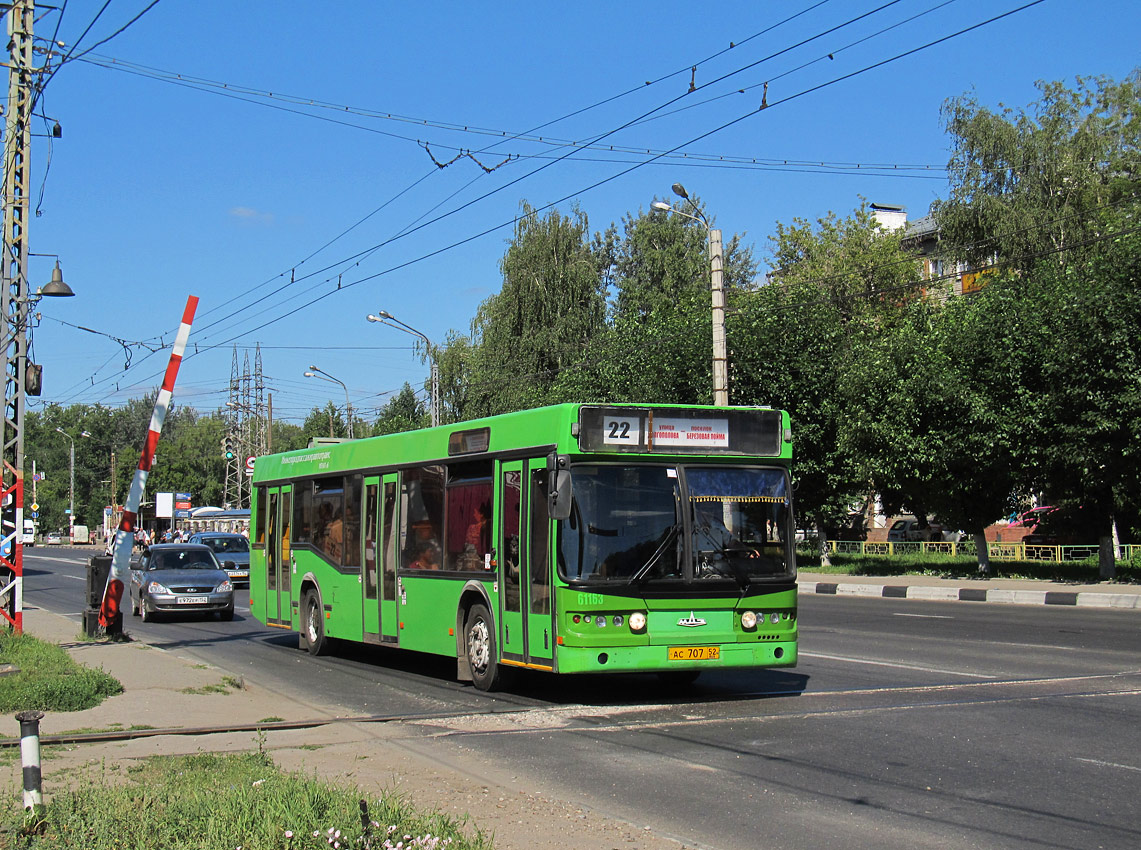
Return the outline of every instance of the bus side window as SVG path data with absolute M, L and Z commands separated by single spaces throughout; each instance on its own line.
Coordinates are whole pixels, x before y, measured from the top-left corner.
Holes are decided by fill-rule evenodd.
M 531 509 L 530 541 L 531 612 L 538 614 L 550 613 L 550 594 L 549 529 L 550 521 L 547 488 L 547 469 L 532 470 L 530 493 Z
M 443 527 L 444 492 L 444 468 L 439 465 L 406 470 L 402 477 L 401 538 L 404 544 L 400 565 L 406 569 L 441 569 L 440 531 Z

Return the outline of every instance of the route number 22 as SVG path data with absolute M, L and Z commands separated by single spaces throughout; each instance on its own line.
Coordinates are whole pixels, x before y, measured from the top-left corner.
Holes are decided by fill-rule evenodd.
M 636 418 L 632 420 L 612 418 L 604 420 L 604 444 L 611 445 L 624 445 L 637 446 L 642 443 L 641 426 L 641 420 Z

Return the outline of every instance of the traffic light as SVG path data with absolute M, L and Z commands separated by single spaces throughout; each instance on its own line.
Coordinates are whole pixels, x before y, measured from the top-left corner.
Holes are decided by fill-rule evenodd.
M 234 446 L 232 437 L 227 435 L 222 440 L 223 456 L 226 461 L 233 460 L 235 456 Z

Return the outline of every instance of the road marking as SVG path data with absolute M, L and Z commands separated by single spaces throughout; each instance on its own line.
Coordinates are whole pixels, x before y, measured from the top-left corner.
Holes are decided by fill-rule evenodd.
M 904 613 L 894 612 L 892 616 L 933 619 L 954 619 L 954 617 L 947 615 L 929 615 L 909 613 Z
M 972 678 L 994 680 L 997 676 L 971 673 L 967 672 L 896 663 L 821 654 L 800 652 L 798 657 L 805 658 L 815 658 L 827 660 L 832 660 L 850 663 L 871 665 L 933 673 L 962 676 Z
M 1076 758 L 1077 761 L 1083 762 L 1103 767 L 1109 767 L 1132 771 L 1141 772 L 1141 767 L 1119 764 L 1092 759 L 1080 758 Z

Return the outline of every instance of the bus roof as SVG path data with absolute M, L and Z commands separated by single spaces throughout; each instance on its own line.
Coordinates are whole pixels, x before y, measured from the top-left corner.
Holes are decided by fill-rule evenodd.
M 701 412 L 705 412 L 711 422 L 723 417 L 766 411 L 774 418 L 778 434 L 771 457 L 788 459 L 791 455 L 791 438 L 787 413 L 765 407 L 722 407 L 663 404 L 600 404 L 566 403 L 393 434 L 342 442 L 320 444 L 288 452 L 258 457 L 254 470 L 254 482 L 260 482 L 329 474 L 359 469 L 462 460 L 469 456 L 534 449 L 546 452 L 581 453 L 579 435 L 584 409 L 606 412 L 654 415 L 660 422 L 664 411 L 689 411 L 690 418 Z M 718 454 L 716 448 L 706 444 L 701 446 L 704 454 Z

